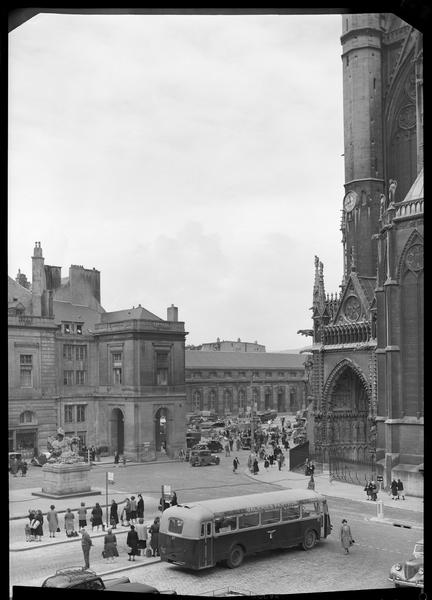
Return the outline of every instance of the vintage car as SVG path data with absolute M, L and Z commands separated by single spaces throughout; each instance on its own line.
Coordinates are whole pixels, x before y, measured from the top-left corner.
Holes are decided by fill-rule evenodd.
M 211 452 L 216 453 L 222 452 L 224 448 L 222 444 L 222 443 L 217 440 L 211 439 L 202 439 L 200 443 L 195 446 L 195 448 L 205 449 L 209 449 Z
M 394 583 L 395 587 L 423 587 L 424 583 L 424 561 L 423 540 L 420 540 L 415 543 L 413 554 L 408 560 L 394 564 L 391 568 L 388 579 Z
M 216 455 L 211 453 L 210 449 L 193 448 L 190 453 L 190 457 L 189 461 L 191 466 L 199 466 L 218 465 L 220 462 L 220 458 Z

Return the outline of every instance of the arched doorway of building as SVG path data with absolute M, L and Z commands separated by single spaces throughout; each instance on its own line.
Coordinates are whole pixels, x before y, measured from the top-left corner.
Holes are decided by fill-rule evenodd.
M 332 453 L 338 455 L 342 455 L 339 450 L 344 448 L 343 456 L 347 461 L 355 463 L 373 461 L 373 453 L 369 445 L 370 440 L 369 421 L 369 401 L 366 380 L 361 378 L 359 374 L 350 365 L 346 364 L 339 370 L 327 397 L 329 420 L 331 431 L 329 437 L 332 441 Z
M 278 412 L 285 412 L 285 391 L 283 388 L 279 388 L 277 392 L 277 408 Z
M 272 392 L 270 388 L 266 388 L 264 394 L 264 406 L 265 410 L 269 410 L 273 408 L 272 403 Z
M 117 408 L 113 408 L 111 415 L 110 423 L 111 433 L 111 449 L 114 454 L 117 450 L 121 455 L 124 451 L 124 415 L 121 409 Z
M 166 452 L 167 448 L 168 438 L 167 424 L 168 418 L 168 410 L 164 407 L 160 407 L 157 411 L 154 418 L 155 424 L 155 448 L 156 452 L 161 452 L 162 450 Z

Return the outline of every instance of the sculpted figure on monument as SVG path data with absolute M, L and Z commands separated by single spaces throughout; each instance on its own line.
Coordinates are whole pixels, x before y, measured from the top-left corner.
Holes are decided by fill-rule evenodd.
M 59 426 L 56 436 L 49 437 L 47 441 L 47 450 L 52 454 L 48 460 L 49 463 L 67 463 L 69 464 L 84 461 L 78 453 L 79 438 L 77 436 L 69 437 L 65 436 L 64 430 Z

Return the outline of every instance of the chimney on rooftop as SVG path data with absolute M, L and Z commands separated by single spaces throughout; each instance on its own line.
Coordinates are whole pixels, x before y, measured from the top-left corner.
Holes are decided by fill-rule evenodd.
M 171 306 L 167 308 L 167 321 L 177 322 L 178 320 L 178 308 L 176 307 L 172 304 Z

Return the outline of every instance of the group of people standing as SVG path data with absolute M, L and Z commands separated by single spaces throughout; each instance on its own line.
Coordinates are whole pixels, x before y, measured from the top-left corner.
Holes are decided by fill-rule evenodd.
M 18 476 L 18 472 L 21 472 L 21 476 L 24 477 L 26 476 L 28 470 L 28 466 L 27 462 L 23 459 L 18 459 L 14 457 L 10 461 L 10 472 L 14 478 Z
M 398 500 L 402 497 L 403 501 L 404 499 L 405 501 L 404 488 L 403 484 L 400 478 L 398 478 L 398 480 L 393 479 L 391 483 L 391 495 L 393 500 Z
M 139 492 L 136 498 L 133 494 L 130 498 L 128 496 L 125 501 L 125 505 L 121 513 L 121 521 L 123 526 L 136 525 L 138 520 L 144 518 L 144 501 L 142 496 Z M 117 505 L 113 499 L 111 506 L 110 513 L 110 525 L 115 528 L 119 522 L 118 509 Z

